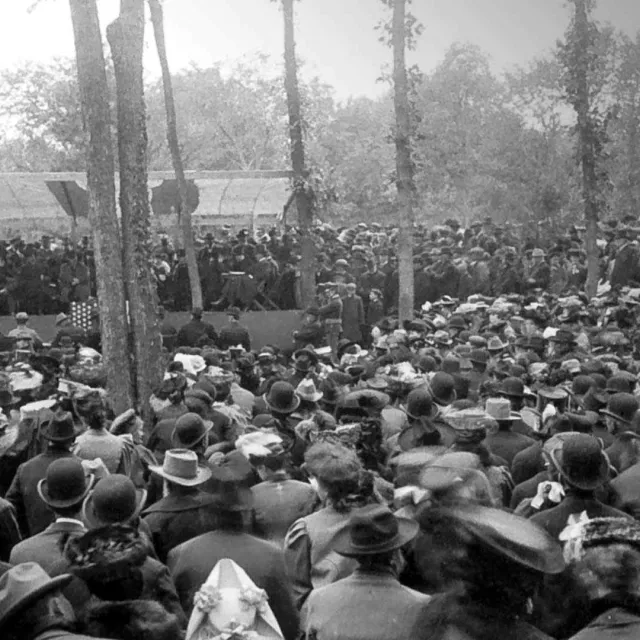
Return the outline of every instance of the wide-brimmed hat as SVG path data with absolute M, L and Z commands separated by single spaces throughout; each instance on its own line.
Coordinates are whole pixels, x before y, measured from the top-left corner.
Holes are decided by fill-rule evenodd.
M 576 343 L 576 339 L 574 335 L 571 331 L 564 329 L 558 329 L 556 333 L 548 338 L 550 342 L 552 342 L 564 344 L 571 345 Z
M 610 466 L 609 461 L 598 439 L 588 434 L 575 433 L 564 441 L 560 446 L 550 450 L 548 455 L 550 460 L 558 472 L 570 485 L 582 490 L 588 491 L 593 490 L 604 484 L 609 479 Z
M 186 413 L 179 417 L 176 421 L 172 434 L 172 442 L 174 447 L 178 449 L 192 449 L 202 441 L 213 427 L 213 423 L 209 421 L 204 421 L 197 413 Z
M 34 562 L 25 562 L 12 567 L 0 577 L 0 631 L 17 614 L 35 602 L 42 596 L 63 589 L 72 579 L 72 575 L 64 574 L 51 578 L 41 566 Z
M 40 429 L 40 435 L 51 442 L 68 442 L 74 440 L 79 432 L 76 428 L 73 418 L 70 412 L 56 412 L 51 419 L 43 424 Z
M 301 399 L 297 396 L 293 387 L 290 383 L 283 381 L 277 381 L 271 387 L 268 393 L 262 396 L 267 406 L 271 411 L 281 414 L 286 414 L 293 413 L 298 407 Z
M 211 469 L 198 463 L 198 457 L 195 452 L 185 449 L 170 449 L 165 454 L 164 462 L 162 466 L 152 465 L 148 466 L 150 471 L 178 485 L 190 487 L 202 484 L 210 479 L 212 474 Z
M 434 333 L 433 338 L 434 342 L 439 345 L 448 346 L 452 344 L 452 340 L 447 332 L 443 330 L 439 330 Z
M 551 574 L 561 573 L 566 568 L 560 544 L 542 528 L 528 520 L 495 508 L 468 504 L 455 507 L 449 511 L 452 519 L 466 530 L 479 543 L 485 545 L 494 551 L 518 564 L 542 573 Z
M 433 377 L 430 384 L 431 395 L 436 403 L 442 405 L 448 405 L 456 400 L 455 381 L 452 376 L 444 372 L 437 372 Z
M 65 321 L 69 319 L 69 316 L 65 313 L 59 313 L 56 317 L 55 321 L 55 325 L 58 326 Z
M 294 352 L 293 357 L 294 361 L 300 358 L 305 357 L 315 366 L 318 362 L 318 356 L 312 346 L 308 345 Z
M 496 351 L 500 351 L 508 347 L 510 345 L 507 343 L 503 343 L 499 336 L 492 336 L 488 341 L 487 345 L 487 349 L 489 352 Z
M 129 477 L 119 474 L 112 474 L 99 480 L 89 495 L 85 498 L 82 511 L 84 520 L 91 528 L 111 524 L 126 524 L 138 516 L 146 501 L 147 493 L 146 489 L 137 489 Z
M 509 421 L 516 421 L 521 419 L 521 415 L 519 413 L 511 411 L 511 404 L 509 400 L 505 398 L 487 398 L 485 405 L 485 413 L 490 417 L 498 422 Z
M 634 395 L 627 393 L 616 393 L 610 397 L 607 403 L 607 408 L 600 410 L 601 414 L 626 425 L 630 425 L 640 405 L 637 399 Z
M 356 341 L 349 340 L 345 338 L 340 340 L 337 347 L 337 357 L 339 361 L 344 354 L 346 350 L 354 346 L 359 346 Z
M 310 402 L 317 402 L 323 397 L 323 393 L 317 389 L 313 380 L 309 378 L 305 378 L 297 385 L 295 392 L 301 399 Z
M 369 505 L 353 511 L 347 528 L 338 533 L 334 539 L 334 549 L 337 553 L 349 557 L 386 553 L 400 548 L 412 540 L 417 535 L 419 528 L 417 523 L 412 520 L 397 517 L 384 505 Z
M 498 390 L 499 394 L 507 397 L 522 398 L 524 395 L 524 384 L 521 379 L 514 377 L 507 377 L 502 382 Z
M 47 470 L 46 477 L 38 482 L 37 490 L 40 497 L 52 510 L 69 508 L 81 504 L 91 489 L 94 479 L 93 473 L 87 476 L 81 462 L 75 458 L 62 458 L 51 463 Z

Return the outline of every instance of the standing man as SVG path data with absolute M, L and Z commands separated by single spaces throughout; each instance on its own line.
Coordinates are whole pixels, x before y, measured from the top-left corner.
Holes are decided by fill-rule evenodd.
M 191 320 L 180 328 L 177 338 L 177 346 L 196 347 L 200 339 L 204 336 L 208 337 L 212 341 L 216 342 L 218 337 L 213 325 L 202 320 L 203 312 L 202 308 L 197 307 L 192 309 L 192 316 Z
M 326 290 L 327 302 L 319 310 L 319 317 L 324 319 L 325 328 L 328 344 L 331 348 L 333 361 L 338 363 L 338 344 L 342 331 L 343 302 L 338 292 L 338 286 L 336 282 L 326 283 Z
M 361 297 L 356 294 L 356 287 L 355 283 L 348 283 L 346 286 L 346 294 L 342 301 L 342 329 L 343 337 L 353 342 L 362 343 L 362 326 L 365 322 L 363 302 Z
M 251 340 L 249 330 L 239 322 L 241 313 L 239 307 L 231 307 L 227 310 L 228 324 L 222 328 L 219 336 L 218 345 L 220 349 L 225 350 L 240 344 L 247 352 L 251 350 Z

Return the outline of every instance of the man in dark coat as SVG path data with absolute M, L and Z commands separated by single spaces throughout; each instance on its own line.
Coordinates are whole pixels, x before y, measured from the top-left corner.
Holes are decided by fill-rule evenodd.
M 64 542 L 70 538 L 80 536 L 87 532 L 81 517 L 82 504 L 91 488 L 93 477 L 86 478 L 83 467 L 77 458 L 62 458 L 51 463 L 47 471 L 46 478 L 38 483 L 38 492 L 43 501 L 54 511 L 56 520 L 43 531 L 25 540 L 13 547 L 10 558 L 10 563 L 15 565 L 24 562 L 36 562 L 49 573 L 55 572 L 60 573 L 67 563 L 63 555 Z
M 21 538 L 13 506 L 7 500 L 0 498 L 0 561 L 5 561 L 9 559 L 12 548 L 20 542 Z
M 320 310 L 316 307 L 310 307 L 305 312 L 305 316 L 302 327 L 298 330 L 293 332 L 293 336 L 295 343 L 296 350 L 303 348 L 309 344 L 316 348 L 322 346 L 324 338 L 324 329 L 318 319 Z
M 85 344 L 86 340 L 86 334 L 83 328 L 74 325 L 68 315 L 64 313 L 60 313 L 56 318 L 56 324 L 57 332 L 51 345 L 53 347 L 59 347 L 63 337 L 70 337 L 74 344 L 74 345 Z
M 41 434 L 48 442 L 46 451 L 20 465 L 6 494 L 6 498 L 15 508 L 20 529 L 24 537 L 30 537 L 42 532 L 55 520 L 54 514 L 41 498 L 38 492 L 38 484 L 45 477 L 51 464 L 57 460 L 75 458 L 70 450 L 76 436 L 76 430 L 70 414 L 55 415 L 51 421 L 41 427 Z
M 274 544 L 245 533 L 244 528 L 252 507 L 250 491 L 241 489 L 236 482 L 221 479 L 217 505 L 219 529 L 199 536 L 174 548 L 169 554 L 167 563 L 185 612 L 189 615 L 193 607 L 193 597 L 220 559 L 229 558 L 238 564 L 258 587 L 266 591 L 270 606 L 280 626 L 285 640 L 294 640 L 298 635 L 298 614 L 295 608 L 284 567 L 283 551 Z M 224 469 L 219 467 L 219 477 L 223 479 Z
M 178 333 L 177 340 L 177 346 L 197 347 L 201 338 L 205 337 L 215 342 L 217 341 L 217 334 L 213 325 L 202 320 L 203 310 L 200 308 L 194 308 L 192 311 L 192 319 L 186 324 L 181 327 Z
M 241 345 L 247 352 L 251 350 L 251 340 L 249 330 L 239 322 L 240 316 L 240 309 L 237 307 L 230 307 L 227 312 L 229 323 L 221 329 L 218 341 L 218 345 L 220 349 L 224 350 Z
M 486 401 L 485 412 L 497 421 L 498 425 L 498 431 L 487 436 L 485 443 L 493 454 L 505 460 L 510 468 L 516 455 L 521 451 L 536 443 L 534 439 L 517 432 L 512 431 L 512 423 L 521 419 L 519 414 L 512 412 L 510 402 L 505 398 L 491 398 Z
M 165 562 L 170 551 L 181 544 L 215 528 L 216 524 L 215 511 L 215 500 L 213 496 L 200 490 L 199 486 L 208 481 L 212 473 L 205 467 L 199 477 L 200 485 L 194 484 L 192 480 L 174 476 L 168 477 L 163 467 L 153 469 L 156 473 L 165 479 L 167 495 L 146 509 L 142 514 L 145 522 L 151 531 L 154 547 L 161 561 Z
M 353 342 L 362 343 L 362 327 L 365 322 L 364 310 L 362 298 L 356 294 L 356 287 L 355 283 L 348 283 L 346 286 L 346 296 L 342 298 L 342 331 L 343 337 Z
M 590 519 L 604 517 L 631 518 L 626 514 L 604 504 L 596 498 L 595 491 L 607 481 L 609 476 L 609 463 L 601 448 L 599 441 L 591 435 L 576 433 L 564 441 L 561 447 L 550 451 L 550 459 L 560 476 L 561 481 L 565 488 L 566 496 L 558 506 L 534 515 L 531 520 L 547 531 L 556 540 L 569 522 L 570 515 L 578 516 L 584 511 Z

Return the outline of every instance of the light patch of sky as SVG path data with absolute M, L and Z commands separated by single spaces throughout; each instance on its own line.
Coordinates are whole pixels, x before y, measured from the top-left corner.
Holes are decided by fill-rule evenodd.
M 416 50 L 410 54 L 410 61 L 428 72 L 437 65 L 450 45 L 458 40 L 472 42 L 488 53 L 496 72 L 517 65 L 525 65 L 528 61 L 549 51 L 563 34 L 569 15 L 564 0 L 413 0 L 412 10 L 425 27 Z M 315 75 L 335 88 L 337 97 L 343 99 L 351 95 L 377 95 L 386 88 L 377 82 L 383 67 L 391 62 L 391 51 L 380 42 L 374 28 L 388 13 L 379 0 L 303 0 L 296 4 L 298 54 L 303 63 L 303 75 Z M 262 52 L 268 54 L 276 66 L 282 57 L 282 16 L 277 5 L 267 0 L 165 0 L 166 28 L 171 67 L 176 70 L 194 62 L 202 66 L 218 62 L 227 63 Z M 14 66 L 25 60 L 47 61 L 55 56 L 73 56 L 73 37 L 67 0 L 43 0 L 33 12 L 28 11 L 34 0 L 1 0 L 4 18 L 0 24 L 0 67 Z M 609 22 L 631 35 L 640 30 L 640 2 L 636 0 L 600 0 L 596 17 Z M 119 0 L 98 0 L 102 28 L 117 15 Z M 158 75 L 158 67 L 152 40 L 148 37 L 145 65 L 150 74 Z

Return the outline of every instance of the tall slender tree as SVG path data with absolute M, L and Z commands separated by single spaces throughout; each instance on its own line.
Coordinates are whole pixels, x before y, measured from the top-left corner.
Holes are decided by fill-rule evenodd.
M 285 84 L 288 108 L 291 162 L 294 175 L 294 190 L 301 244 L 300 287 L 301 302 L 306 306 L 311 304 L 315 296 L 315 275 L 314 260 L 315 248 L 311 233 L 314 213 L 312 193 L 308 180 L 308 174 L 306 166 L 303 130 L 303 118 L 300 98 L 295 47 L 294 0 L 282 0 L 284 19 L 284 38 Z
M 117 96 L 117 118 L 120 188 L 120 203 L 123 245 L 124 280 L 128 300 L 132 351 L 135 364 L 134 370 L 136 399 L 145 417 L 150 415 L 149 398 L 162 377 L 161 341 L 156 302 L 155 285 L 151 271 L 150 211 L 148 186 L 146 113 L 143 77 L 143 56 L 145 21 L 145 0 L 121 0 L 120 16 L 107 27 L 107 36 L 113 56 Z
M 123 411 L 132 406 L 133 394 L 126 308 L 120 231 L 116 211 L 116 196 L 114 178 L 114 158 L 111 133 L 111 118 L 105 60 L 102 44 L 96 0 L 69 0 L 74 35 L 79 88 L 85 132 L 88 137 L 87 154 L 87 182 L 89 194 L 89 216 L 93 234 L 103 353 L 107 374 L 107 388 L 115 410 Z
M 595 0 L 572 0 L 573 14 L 566 36 L 565 42 L 559 44 L 559 58 L 563 64 L 566 98 L 577 114 L 578 155 L 582 176 L 582 194 L 586 227 L 587 278 L 586 285 L 586 293 L 590 297 L 596 294 L 599 275 L 599 251 L 596 243 L 598 232 L 599 190 L 598 165 L 599 157 L 602 151 L 606 128 L 605 122 L 594 109 L 593 101 L 597 91 L 591 81 L 599 64 L 598 46 L 599 30 L 591 16 L 595 5 Z
M 407 31 L 407 14 L 406 10 L 407 0 L 393 0 L 392 40 L 393 56 L 393 74 L 395 121 L 396 179 L 400 217 L 398 240 L 399 278 L 399 291 L 398 310 L 400 322 L 413 318 L 414 302 L 413 238 L 414 216 L 414 204 L 416 192 L 412 154 L 412 128 L 411 107 L 409 99 L 409 86 L 406 65 Z
M 187 186 L 177 130 L 177 122 L 172 80 L 168 62 L 164 24 L 164 11 L 160 0 L 148 0 L 158 54 L 162 72 L 167 126 L 167 139 L 178 186 L 179 209 L 178 213 L 190 283 L 192 307 L 202 307 L 203 303 L 201 287 L 193 233 L 191 214 L 187 204 Z

